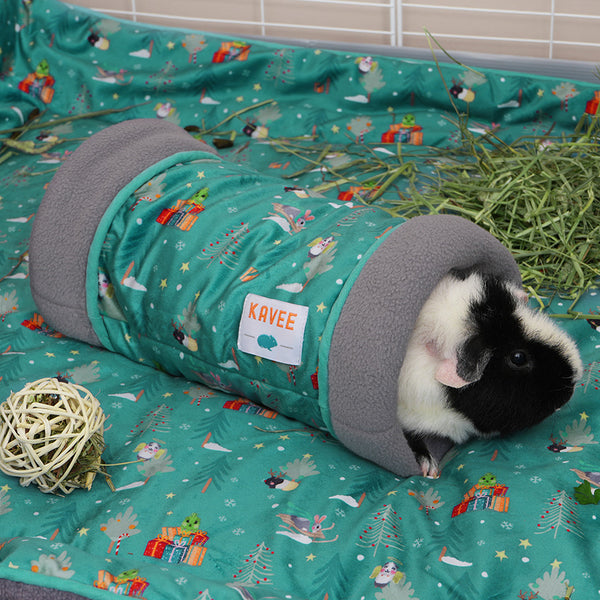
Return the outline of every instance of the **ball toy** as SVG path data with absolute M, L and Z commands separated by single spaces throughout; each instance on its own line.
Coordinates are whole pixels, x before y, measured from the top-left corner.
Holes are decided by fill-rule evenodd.
M 94 478 L 100 467 L 101 455 L 104 449 L 103 428 L 105 416 L 97 399 L 84 387 L 56 378 L 44 378 L 29 383 L 20 391 L 11 393 L 8 399 L 0 405 L 0 470 L 8 475 L 19 477 L 21 486 L 36 484 L 43 493 L 68 494 L 77 488 L 90 489 Z

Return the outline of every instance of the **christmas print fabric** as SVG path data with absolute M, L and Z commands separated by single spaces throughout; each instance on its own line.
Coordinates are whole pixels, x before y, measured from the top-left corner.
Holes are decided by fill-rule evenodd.
M 283 185 L 306 190 L 331 183 L 318 165 L 310 168 L 297 156 L 293 138 L 318 136 L 320 160 L 333 169 L 348 159 L 344 144 L 364 144 L 379 157 L 422 146 L 453 148 L 459 143 L 450 100 L 434 63 L 286 45 L 129 23 L 50 0 L 26 2 L 7 0 L 0 5 L 0 182 L 0 399 L 41 377 L 62 376 L 89 389 L 100 400 L 106 416 L 104 460 L 116 491 L 111 491 L 99 473 L 90 491 L 78 490 L 65 497 L 47 495 L 0 474 L 0 596 L 15 583 L 31 583 L 49 599 L 60 589 L 92 599 L 111 598 L 111 594 L 153 600 L 229 600 L 249 598 L 368 600 L 493 598 L 593 598 L 600 592 L 599 512 L 598 387 L 600 332 L 597 318 L 560 322 L 580 344 L 586 372 L 570 404 L 537 427 L 507 438 L 470 441 L 445 456 L 441 479 L 399 478 L 347 451 L 325 432 L 229 390 L 172 376 L 151 360 L 135 360 L 69 339 L 45 324 L 30 297 L 27 246 L 36 209 L 55 170 L 83 139 L 125 118 L 154 117 L 212 132 L 203 137 L 234 142 L 220 151 L 227 160 L 282 179 Z M 485 70 L 476 73 L 456 64 L 440 66 L 475 128 L 495 128 L 504 139 L 549 132 L 571 135 L 581 115 L 592 113 L 598 85 L 558 78 Z M 188 261 L 178 243 L 196 231 L 211 209 L 211 182 L 198 178 L 190 192 L 153 206 L 156 181 L 138 190 L 130 205 L 134 218 L 151 209 L 152 228 L 168 235 L 168 254 L 180 267 Z M 160 324 L 192 346 L 200 341 L 187 308 L 196 290 Z M 340 205 L 375 192 L 349 180 L 335 190 Z M 106 292 L 101 309 L 117 323 L 121 302 L 110 303 L 110 280 L 99 279 Z M 600 313 L 597 290 L 592 289 L 577 305 L 582 312 Z M 301 250 L 332 230 L 310 231 L 317 221 L 307 221 Z M 280 373 L 290 387 L 307 376 L 287 367 Z M 166 288 L 173 291 L 188 272 L 180 270 Z M 568 304 L 556 298 L 551 311 L 565 313 Z M 262 225 L 291 238 L 274 220 Z M 401 177 L 386 193 L 403 193 Z M 226 232 L 216 227 L 209 237 L 220 241 Z M 237 276 L 253 276 L 250 263 Z M 137 263 L 127 276 L 138 277 Z

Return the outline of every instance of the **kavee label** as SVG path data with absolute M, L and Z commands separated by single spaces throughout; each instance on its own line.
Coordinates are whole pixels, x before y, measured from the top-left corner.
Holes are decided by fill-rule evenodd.
M 241 351 L 282 363 L 296 366 L 301 363 L 305 327 L 308 315 L 308 307 L 269 298 L 249 293 L 245 298 L 238 336 L 238 347 Z

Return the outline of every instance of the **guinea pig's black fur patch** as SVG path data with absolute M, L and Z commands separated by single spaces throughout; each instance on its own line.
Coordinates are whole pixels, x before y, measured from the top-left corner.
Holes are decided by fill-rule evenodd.
M 482 434 L 505 434 L 537 424 L 568 401 L 573 391 L 575 372 L 573 367 L 559 348 L 548 343 L 542 330 L 529 326 L 525 317 L 532 312 L 521 304 L 508 285 L 493 277 L 485 277 L 482 295 L 470 305 L 469 324 L 473 332 L 460 348 L 458 354 L 458 374 L 466 380 L 474 382 L 461 388 L 447 388 L 449 403 L 457 410 L 468 417 Z

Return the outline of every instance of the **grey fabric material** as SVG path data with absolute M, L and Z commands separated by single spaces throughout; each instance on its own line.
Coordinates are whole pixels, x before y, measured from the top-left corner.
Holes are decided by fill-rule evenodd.
M 459 217 L 447 215 L 434 215 L 411 219 L 395 230 L 368 260 L 349 294 L 333 333 L 328 365 L 329 403 L 334 432 L 343 444 L 355 452 L 401 476 L 416 474 L 420 471 L 396 418 L 397 378 L 401 367 L 407 343 L 421 307 L 439 280 L 453 268 L 475 268 L 503 276 L 520 284 L 521 280 L 517 266 L 509 251 L 492 236 L 479 227 Z M 429 441 L 434 455 L 439 459 L 452 445 L 448 439 L 432 437 Z
M 88 252 L 98 225 L 104 213 L 118 192 L 137 175 L 147 168 L 165 158 L 179 152 L 198 150 L 214 152 L 209 146 L 195 139 L 179 126 L 156 119 L 134 119 L 111 126 L 95 134 L 83 143 L 64 163 L 51 181 L 35 218 L 29 249 L 31 289 L 35 303 L 49 325 L 64 334 L 96 345 L 100 343 L 88 319 L 86 305 L 86 272 Z
M 0 579 L 0 600 L 87 600 L 87 598 L 74 593 L 43 587 L 12 581 L 5 579 Z

